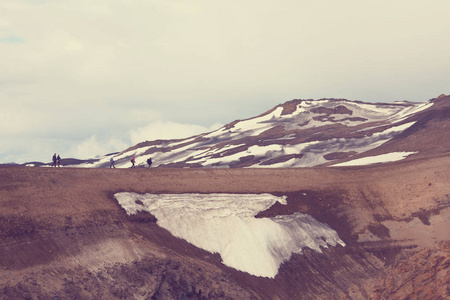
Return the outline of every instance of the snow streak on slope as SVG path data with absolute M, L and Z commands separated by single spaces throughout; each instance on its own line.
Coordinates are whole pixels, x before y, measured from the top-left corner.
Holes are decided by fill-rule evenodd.
M 327 225 L 319 222 L 309 215 L 298 213 L 286 216 L 278 216 L 274 218 L 255 218 L 256 214 L 267 209 L 277 201 L 286 205 L 285 197 L 278 197 L 268 194 L 155 194 L 117 193 L 115 197 L 128 214 L 134 214 L 138 211 L 148 211 L 158 219 L 157 224 L 177 237 L 182 238 L 196 246 L 213 253 L 219 253 L 225 265 L 258 276 L 274 278 L 282 262 L 290 259 L 292 253 L 301 253 L 303 248 L 307 247 L 320 252 L 322 247 L 341 245 L 346 246 L 336 232 Z
M 333 165 L 334 166 L 356 166 L 372 164 L 378 163 L 391 162 L 401 160 L 412 154 L 417 153 L 415 152 L 391 152 L 393 153 L 389 153 L 380 155 L 366 157 L 349 161 Z

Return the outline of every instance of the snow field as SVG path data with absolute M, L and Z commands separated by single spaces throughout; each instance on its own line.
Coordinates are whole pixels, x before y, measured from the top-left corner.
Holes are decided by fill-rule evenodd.
M 309 167 L 325 163 L 328 161 L 322 157 L 329 153 L 343 151 L 354 151 L 358 153 L 364 152 L 379 146 L 391 139 L 395 133 L 402 132 L 411 126 L 416 122 L 412 122 L 401 125 L 392 127 L 384 131 L 373 134 L 363 138 L 355 139 L 334 139 L 326 141 L 316 141 L 292 145 L 281 145 L 275 144 L 264 146 L 253 145 L 246 150 L 229 156 L 217 158 L 208 158 L 209 153 L 205 152 L 197 155 L 195 161 L 189 161 L 189 163 L 199 163 L 203 166 L 211 166 L 216 163 L 220 163 L 224 164 L 239 161 L 240 158 L 251 155 L 258 157 L 266 157 L 270 159 L 281 155 L 300 154 L 306 155 L 302 159 L 294 158 L 285 162 L 272 165 L 254 165 L 250 167 L 269 167 L 273 168 L 288 167 Z
M 428 108 L 432 106 L 435 103 L 430 102 L 426 102 L 424 103 L 418 104 L 410 106 L 402 110 L 402 111 L 391 118 L 391 122 L 399 122 L 405 119 L 413 114 L 415 114 Z
M 212 253 L 219 253 L 225 265 L 256 276 L 275 278 L 281 264 L 290 258 L 292 253 L 301 253 L 303 248 L 307 247 L 320 252 L 322 247 L 345 245 L 336 232 L 327 225 L 319 222 L 312 217 L 304 214 L 298 213 L 288 216 L 278 216 L 274 218 L 255 218 L 256 214 L 269 208 L 277 202 L 286 205 L 286 197 L 278 197 L 268 194 L 140 194 L 124 192 L 115 194 L 116 199 L 129 215 L 134 214 L 138 211 L 148 211 L 158 219 L 157 224 L 177 237 L 182 238 L 196 246 Z M 144 205 L 136 204 L 137 200 L 141 201 Z
M 227 167 L 231 164 L 239 162 L 241 158 L 253 155 L 256 161 L 262 158 L 261 162 L 250 166 L 256 168 L 262 167 L 267 168 L 310 167 L 326 163 L 325 155 L 335 152 L 352 152 L 360 153 L 373 149 L 392 139 L 395 135 L 412 126 L 414 122 L 394 126 L 384 131 L 353 139 L 336 138 L 324 141 L 314 141 L 306 143 L 283 145 L 275 139 L 271 145 L 249 145 L 247 149 L 243 148 L 241 152 L 225 155 L 227 151 L 246 145 L 238 142 L 241 139 L 252 136 L 257 136 L 265 131 L 280 125 L 288 132 L 292 130 L 296 131 L 309 128 L 339 123 L 349 127 L 365 123 L 375 122 L 376 126 L 359 130 L 364 131 L 387 125 L 387 122 L 395 125 L 409 116 L 433 106 L 432 102 L 417 104 L 377 104 L 359 103 L 348 101 L 334 101 L 326 99 L 311 101 L 303 101 L 298 104 L 295 111 L 287 115 L 282 115 L 283 107 L 278 107 L 268 114 L 258 117 L 237 122 L 232 128 L 222 127 L 212 132 L 181 140 L 163 142 L 158 145 L 148 146 L 114 155 L 116 168 L 129 168 L 131 156 L 136 156 L 136 165 L 146 166 L 146 160 L 151 157 L 153 161 L 153 167 L 175 163 L 183 162 L 189 165 L 199 165 L 205 167 Z M 292 154 L 302 154 L 303 158 L 293 158 L 287 161 L 269 165 L 264 165 L 265 161 Z M 104 156 L 97 162 L 78 165 L 75 167 L 108 167 L 110 156 Z M 344 106 L 352 113 L 336 113 L 329 115 L 325 113 L 319 113 L 315 108 L 335 109 L 339 106 Z M 277 140 L 284 140 L 294 138 L 293 134 L 289 134 Z M 224 142 L 228 144 L 223 147 L 216 146 Z M 186 144 L 181 147 L 177 148 L 180 144 Z M 147 151 L 152 154 L 143 154 Z M 357 162 L 363 164 L 364 160 Z M 370 160 L 366 160 L 369 165 Z
M 404 124 L 392 127 L 384 131 L 373 134 L 363 138 L 355 139 L 334 139 L 326 141 L 316 141 L 292 145 L 283 145 L 275 144 L 264 146 L 253 145 L 246 150 L 227 156 L 212 158 L 212 155 L 219 154 L 237 147 L 243 146 L 245 144 L 233 145 L 228 145 L 222 148 L 210 149 L 211 148 L 204 149 L 202 143 L 198 143 L 190 144 L 168 152 L 156 152 L 146 155 L 141 154 L 155 146 L 149 146 L 123 153 L 114 157 L 116 161 L 116 168 L 126 168 L 130 167 L 130 162 L 126 161 L 118 164 L 117 160 L 127 157 L 136 156 L 136 165 L 145 165 L 147 159 L 151 157 L 154 162 L 153 167 L 157 167 L 161 163 L 166 163 L 170 162 L 175 163 L 184 161 L 191 157 L 188 163 L 192 164 L 199 163 L 204 167 L 208 167 L 217 163 L 226 164 L 238 161 L 240 158 L 251 155 L 258 157 L 265 157 L 269 159 L 282 155 L 299 154 L 305 154 L 302 158 L 294 158 L 284 162 L 272 165 L 254 165 L 250 167 L 269 167 L 273 168 L 292 167 L 310 167 L 328 162 L 322 157 L 329 153 L 341 151 L 354 151 L 358 153 L 364 152 L 379 146 L 391 139 L 393 134 L 404 131 L 416 122 L 410 122 Z M 109 157 L 103 157 L 97 162 L 78 165 L 78 167 L 95 167 L 109 162 Z
M 345 166 L 357 166 L 373 164 L 378 163 L 392 162 L 401 160 L 412 154 L 418 153 L 416 152 L 391 152 L 393 153 L 389 153 L 375 156 L 366 157 L 349 161 L 332 165 L 332 167 Z

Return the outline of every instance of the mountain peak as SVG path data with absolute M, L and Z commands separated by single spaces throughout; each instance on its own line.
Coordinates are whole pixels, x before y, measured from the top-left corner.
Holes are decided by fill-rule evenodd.
M 448 97 L 448 95 L 442 94 L 435 99 L 438 100 Z

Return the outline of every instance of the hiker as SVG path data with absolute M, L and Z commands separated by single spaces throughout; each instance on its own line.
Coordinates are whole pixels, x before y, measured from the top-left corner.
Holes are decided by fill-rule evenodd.
M 134 155 L 131 161 L 132 165 L 131 168 L 135 168 L 135 158 Z
M 57 160 L 56 153 L 53 155 L 52 162 L 53 160 L 52 167 L 56 167 Z
M 56 157 L 57 162 L 57 166 L 60 167 L 61 159 L 60 155 L 58 153 L 57 159 Z
M 148 160 L 147 158 L 148 168 L 150 168 L 152 164 L 152 160 L 150 157 Z
M 112 156 L 110 159 L 110 168 L 115 168 L 114 162 L 115 164 L 114 159 Z

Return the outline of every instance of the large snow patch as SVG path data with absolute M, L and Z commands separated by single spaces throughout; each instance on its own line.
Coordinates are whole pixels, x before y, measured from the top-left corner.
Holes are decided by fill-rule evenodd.
M 353 160 L 345 162 L 332 165 L 332 167 L 345 166 L 357 166 L 373 164 L 380 163 L 393 162 L 401 160 L 412 154 L 418 153 L 416 152 L 391 152 L 393 153 L 388 153 L 379 155 L 366 157 Z
M 282 204 L 286 204 L 286 197 L 277 197 L 270 194 L 142 194 L 124 192 L 115 194 L 116 199 L 129 215 L 134 214 L 138 211 L 148 211 L 158 219 L 157 224 L 177 237 L 182 238 L 196 246 L 212 253 L 219 253 L 224 264 L 231 267 L 254 275 L 273 278 L 278 273 L 279 265 L 290 258 L 292 253 L 301 253 L 305 247 L 321 252 L 321 247 L 334 246 L 338 244 L 346 246 L 335 231 L 327 225 L 319 222 L 311 216 L 299 213 L 271 218 L 255 218 L 256 214 L 267 209 L 278 201 Z

